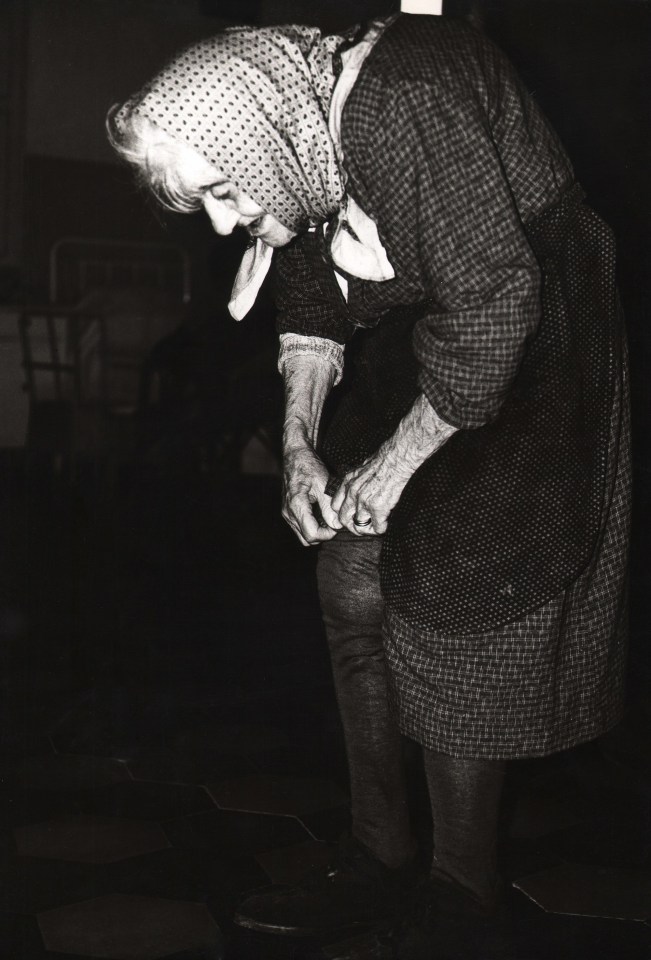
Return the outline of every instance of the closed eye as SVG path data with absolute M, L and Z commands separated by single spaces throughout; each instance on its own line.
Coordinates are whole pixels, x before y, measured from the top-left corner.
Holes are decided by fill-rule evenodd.
M 218 183 L 211 185 L 207 188 L 212 197 L 218 200 L 225 200 L 227 199 L 236 200 L 238 192 L 234 185 L 227 183 Z

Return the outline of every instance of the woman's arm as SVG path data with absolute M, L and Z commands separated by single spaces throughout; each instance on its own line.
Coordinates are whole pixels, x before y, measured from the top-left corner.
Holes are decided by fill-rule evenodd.
M 320 356 L 299 354 L 285 360 L 283 367 L 285 387 L 285 422 L 283 436 L 283 502 L 282 515 L 294 531 L 303 545 L 308 546 L 333 537 L 342 525 L 331 505 L 331 497 L 324 492 L 329 479 L 329 473 L 315 451 L 321 415 L 325 401 L 336 379 L 337 369 L 332 363 Z
M 540 270 L 528 241 L 485 114 L 482 97 L 468 97 L 465 75 L 456 70 L 439 74 L 435 62 L 421 82 L 415 83 L 407 69 L 403 83 L 387 86 L 381 113 L 374 102 L 370 122 L 352 126 L 345 147 L 351 180 L 362 184 L 374 212 L 391 262 L 414 275 L 432 305 L 430 312 L 415 325 L 413 343 L 422 394 L 396 431 L 363 465 L 347 474 L 332 502 L 344 525 L 358 534 L 382 532 L 410 477 L 458 429 L 476 429 L 498 416 L 516 375 L 529 338 L 534 335 L 541 315 Z M 518 116 L 517 96 L 504 105 L 513 123 L 514 152 L 528 144 L 529 128 Z M 543 180 L 542 195 L 556 196 L 558 187 Z M 352 524 L 354 514 L 372 521 L 366 528 Z M 362 128 L 368 139 L 359 145 L 355 138 Z M 362 113 L 367 107 L 363 99 L 356 107 Z M 391 165 L 381 162 L 391 156 Z
M 339 520 L 344 527 L 359 535 L 385 533 L 389 516 L 399 499 L 406 484 L 419 467 L 432 455 L 456 432 L 456 428 L 448 424 L 438 416 L 425 396 L 421 395 L 390 438 L 381 445 L 374 455 L 346 475 L 332 501 L 332 507 L 338 514 Z M 371 519 L 371 523 L 364 526 L 355 525 L 354 519 Z

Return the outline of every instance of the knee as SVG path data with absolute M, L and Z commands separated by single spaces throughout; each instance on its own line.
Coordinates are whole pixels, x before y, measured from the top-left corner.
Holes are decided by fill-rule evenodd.
M 379 545 L 361 542 L 357 544 L 347 544 L 345 549 L 321 550 L 317 567 L 317 579 L 322 612 L 326 627 L 376 633 L 381 632 L 383 613 L 383 602 L 380 589 L 378 567 Z
M 337 590 L 332 588 L 319 586 L 319 593 L 323 618 L 326 625 L 347 626 L 357 631 L 370 632 L 381 634 L 383 617 L 383 602 L 379 592 L 356 584 L 344 589 Z

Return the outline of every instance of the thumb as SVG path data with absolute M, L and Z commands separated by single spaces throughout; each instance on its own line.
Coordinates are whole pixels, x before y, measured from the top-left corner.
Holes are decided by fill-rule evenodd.
M 342 529 L 342 524 L 337 513 L 332 507 L 331 502 L 331 497 L 324 495 L 319 498 L 319 507 L 324 523 L 333 529 Z

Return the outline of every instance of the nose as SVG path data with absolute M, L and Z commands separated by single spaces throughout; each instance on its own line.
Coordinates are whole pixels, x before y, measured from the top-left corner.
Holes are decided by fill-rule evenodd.
M 214 197 L 209 194 L 204 199 L 204 208 L 216 233 L 223 236 L 230 235 L 239 222 L 239 214 L 237 210 L 230 206 L 228 202 Z

